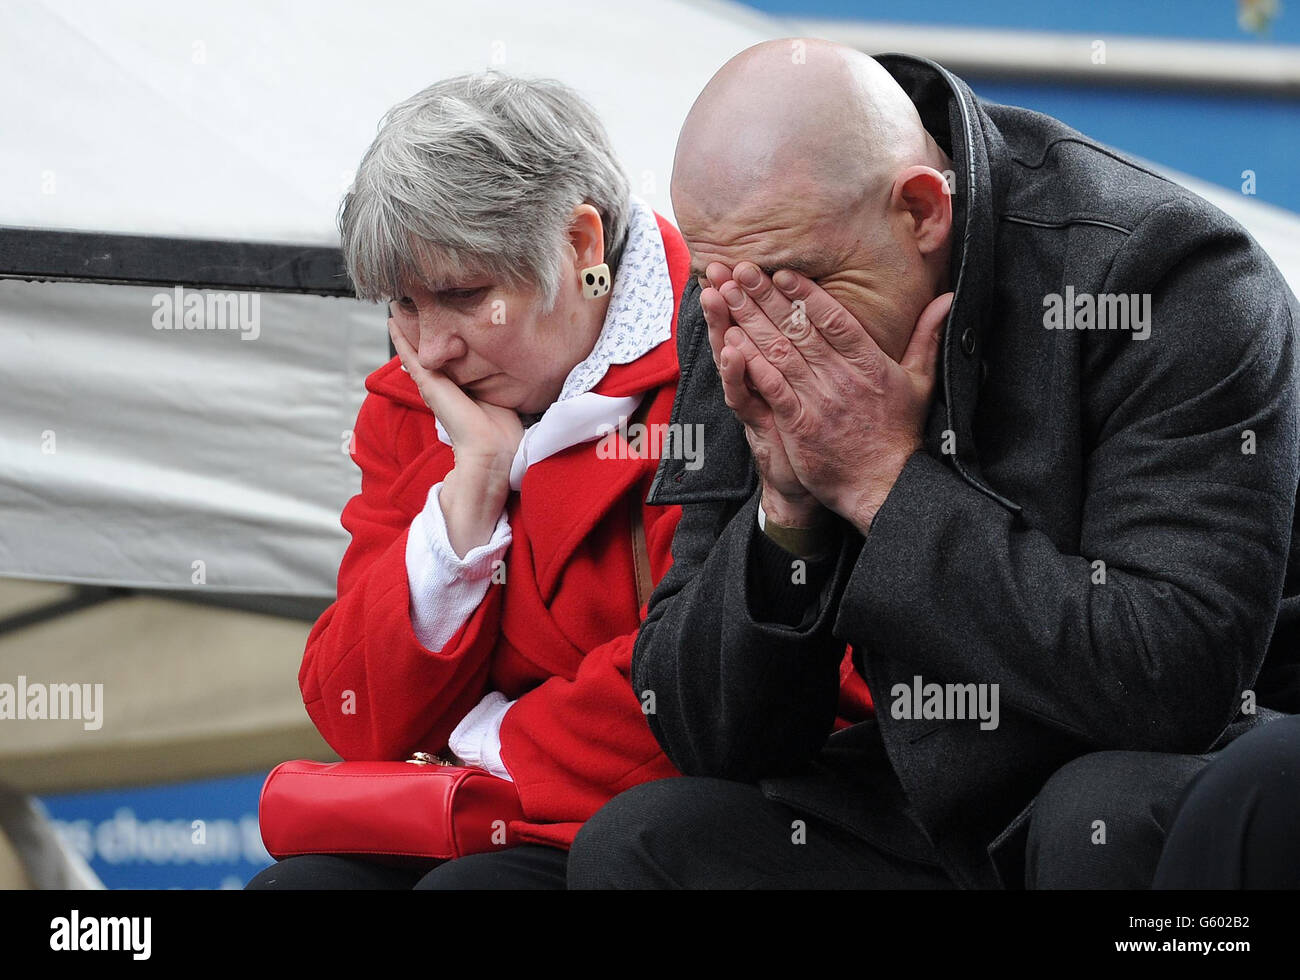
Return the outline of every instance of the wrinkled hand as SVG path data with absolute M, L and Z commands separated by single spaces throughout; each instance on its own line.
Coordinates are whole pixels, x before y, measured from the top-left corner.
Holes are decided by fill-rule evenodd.
M 509 476 L 513 460 L 524 433 L 519 415 L 512 409 L 490 404 L 471 397 L 440 371 L 431 371 L 420 365 L 413 342 L 390 317 L 388 327 L 402 365 L 414 381 L 424 401 L 452 439 L 455 461 L 453 469 L 445 479 L 439 497 L 450 543 L 459 557 L 489 540 L 510 493 Z
M 484 466 L 490 469 L 503 467 L 507 473 L 523 434 L 522 424 L 515 410 L 478 400 L 467 394 L 440 371 L 430 371 L 419 364 L 415 345 L 397 325 L 394 320 L 389 319 L 389 331 L 402 364 L 415 383 L 424 401 L 447 431 L 454 444 L 457 466 L 473 464 Z
M 808 278 L 785 270 L 777 272 L 780 288 L 751 262 L 738 263 L 732 283 L 724 283 L 720 291 L 734 325 L 725 329 L 720 359 L 738 352 L 754 394 L 765 403 L 797 481 L 816 499 L 865 533 L 910 456 L 921 446 L 925 420 L 936 379 L 940 337 L 954 294 L 937 296 L 921 313 L 901 362 L 893 361 L 844 307 Z
M 762 481 L 762 503 L 765 513 L 777 523 L 794 527 L 810 527 L 826 516 L 820 502 L 804 487 L 791 464 L 771 409 L 754 391 L 747 382 L 745 360 L 740 351 L 725 344 L 724 335 L 735 324 L 720 290 L 732 278 L 732 271 L 719 261 L 708 264 L 706 275 L 712 285 L 701 290 L 700 301 L 708 329 L 709 342 L 721 380 L 725 402 L 744 426 L 745 435 Z

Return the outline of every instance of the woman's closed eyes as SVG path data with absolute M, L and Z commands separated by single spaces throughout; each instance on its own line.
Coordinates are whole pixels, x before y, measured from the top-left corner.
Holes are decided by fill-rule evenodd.
M 492 289 L 490 285 L 468 286 L 442 289 L 433 293 L 434 301 L 464 310 L 474 307 Z M 403 296 L 393 301 L 392 306 L 402 317 L 414 319 L 419 313 L 417 303 L 409 296 Z

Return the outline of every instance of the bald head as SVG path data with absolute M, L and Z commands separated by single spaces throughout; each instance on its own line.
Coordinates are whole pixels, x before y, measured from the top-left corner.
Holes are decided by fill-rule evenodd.
M 675 206 L 679 195 L 725 207 L 762 189 L 801 184 L 849 207 L 865 194 L 884 193 L 898 170 L 916 163 L 944 169 L 945 157 L 925 130 L 914 105 L 894 79 L 875 60 L 857 50 L 823 39 L 770 40 L 749 48 L 732 58 L 714 75 L 694 103 L 680 132 L 672 179 Z
M 679 136 L 671 185 L 674 214 L 691 254 L 691 272 L 701 283 L 702 302 L 710 287 L 722 292 L 736 267 L 745 262 L 747 276 L 786 269 L 812 279 L 864 327 L 890 357 L 901 358 L 921 311 L 946 287 L 951 246 L 952 197 L 946 173 L 952 164 L 925 129 L 911 100 L 889 73 L 873 59 L 852 48 L 819 39 L 784 39 L 757 44 L 734 57 L 715 74 L 693 105 Z

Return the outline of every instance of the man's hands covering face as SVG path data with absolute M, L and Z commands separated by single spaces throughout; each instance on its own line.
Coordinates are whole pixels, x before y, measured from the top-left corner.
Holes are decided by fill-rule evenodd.
M 845 309 L 811 280 L 787 270 L 777 271 L 775 283 L 751 262 L 740 262 L 733 271 L 713 262 L 706 271 L 712 287 L 702 290 L 701 301 L 726 402 L 742 422 L 763 481 L 763 509 L 774 522 L 803 528 L 815 524 L 823 507 L 842 516 L 865 533 L 909 457 L 921 446 L 924 424 L 936 378 L 940 337 L 954 294 L 937 296 L 922 312 L 901 363 L 893 361 Z

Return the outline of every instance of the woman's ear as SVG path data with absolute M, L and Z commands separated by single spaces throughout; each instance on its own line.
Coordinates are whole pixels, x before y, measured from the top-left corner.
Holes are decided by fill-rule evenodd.
M 590 203 L 583 203 L 575 206 L 571 219 L 569 231 L 569 241 L 575 252 L 576 269 L 580 270 L 603 263 L 605 259 L 603 223 L 599 211 Z
M 917 249 L 922 255 L 932 254 L 948 244 L 952 223 L 952 200 L 951 189 L 945 176 L 939 171 L 927 166 L 916 165 L 903 169 L 896 178 L 891 193 L 891 207 L 910 217 L 910 234 Z

